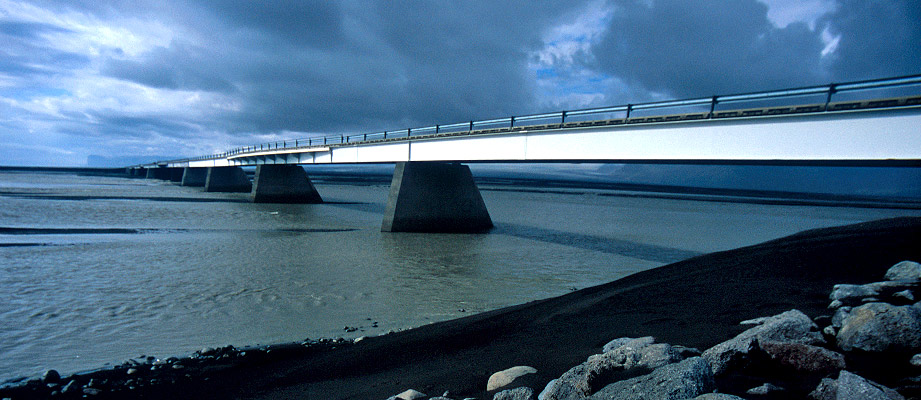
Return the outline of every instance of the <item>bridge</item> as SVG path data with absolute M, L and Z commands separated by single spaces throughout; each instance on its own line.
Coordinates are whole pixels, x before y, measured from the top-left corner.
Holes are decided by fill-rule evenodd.
M 171 180 L 189 186 L 203 186 L 206 191 L 250 192 L 253 202 L 319 203 L 323 200 L 300 165 L 331 164 L 396 163 L 395 171 L 382 227 L 382 231 L 437 232 L 482 232 L 493 225 L 466 163 L 490 162 L 643 163 L 759 165 L 808 165 L 921 167 L 921 75 L 771 91 L 555 112 L 378 132 L 294 139 L 237 148 L 222 153 L 127 167 L 129 175 Z M 242 170 L 243 166 L 256 166 L 256 174 L 252 184 Z

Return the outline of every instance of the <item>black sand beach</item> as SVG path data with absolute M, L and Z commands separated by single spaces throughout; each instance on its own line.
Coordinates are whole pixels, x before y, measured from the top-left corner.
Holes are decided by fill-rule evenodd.
M 84 386 L 91 379 L 109 382 L 135 378 L 136 388 L 94 392 L 93 398 L 241 398 L 264 399 L 383 399 L 411 388 L 433 396 L 449 391 L 453 398 L 491 398 L 485 387 L 490 374 L 519 364 L 536 368 L 537 389 L 596 352 L 608 341 L 620 337 L 654 336 L 657 341 L 705 349 L 744 331 L 739 321 L 775 314 L 795 308 L 814 318 L 828 313 L 828 294 L 835 283 L 865 283 L 878 280 L 892 264 L 905 260 L 921 260 L 921 218 L 896 218 L 840 227 L 814 230 L 740 249 L 704 255 L 561 296 L 363 340 L 358 343 L 327 341 L 227 352 L 227 357 L 213 357 L 221 351 L 172 362 L 182 368 L 153 368 L 148 364 L 123 366 L 74 378 Z M 0 397 L 40 396 L 47 391 L 29 391 L 26 385 L 0 390 Z M 133 376 L 124 376 L 129 368 L 134 369 Z

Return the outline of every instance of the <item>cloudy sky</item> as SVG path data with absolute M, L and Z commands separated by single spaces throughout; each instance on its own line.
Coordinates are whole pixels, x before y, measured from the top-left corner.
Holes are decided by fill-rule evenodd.
M 366 0 L 332 2 L 320 0 L 239 1 L 143 0 L 0 0 L 0 165 L 84 165 L 108 158 L 202 155 L 269 140 L 348 132 L 356 133 L 564 109 L 771 89 L 921 73 L 921 2 L 910 0 L 719 0 L 420 1 Z

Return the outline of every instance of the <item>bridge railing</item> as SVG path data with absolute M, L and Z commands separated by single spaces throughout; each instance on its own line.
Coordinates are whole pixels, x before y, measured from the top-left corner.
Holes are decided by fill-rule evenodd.
M 682 120 L 740 117 L 776 114 L 839 111 L 860 108 L 892 106 L 894 97 L 921 96 L 921 74 L 901 77 L 796 88 L 780 90 L 631 104 L 515 116 L 368 133 L 319 136 L 278 141 L 235 148 L 222 153 L 169 161 L 175 163 L 216 159 L 283 149 L 295 149 L 415 137 L 433 137 L 469 133 L 514 132 L 528 128 L 539 129 L 603 125 L 610 123 L 643 123 Z

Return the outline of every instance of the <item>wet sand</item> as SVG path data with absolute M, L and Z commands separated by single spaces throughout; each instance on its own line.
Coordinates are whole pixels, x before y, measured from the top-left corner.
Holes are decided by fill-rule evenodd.
M 246 356 L 235 350 L 222 360 L 188 360 L 179 383 L 155 385 L 117 393 L 101 393 L 93 398 L 118 397 L 173 398 L 338 399 L 383 399 L 411 388 L 435 397 L 448 390 L 453 398 L 492 398 L 484 389 L 491 373 L 521 364 L 537 368 L 535 391 L 600 350 L 605 343 L 617 337 L 654 335 L 657 341 L 706 349 L 743 331 L 739 321 L 776 314 L 796 307 L 811 317 L 827 315 L 828 294 L 835 283 L 865 283 L 880 280 L 888 267 L 902 260 L 921 260 L 921 217 L 882 220 L 849 226 L 813 230 L 749 247 L 704 255 L 561 296 L 363 340 L 357 343 L 329 341 L 251 349 Z M 125 371 L 101 371 L 111 377 Z

